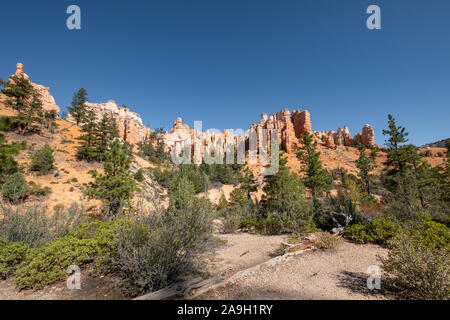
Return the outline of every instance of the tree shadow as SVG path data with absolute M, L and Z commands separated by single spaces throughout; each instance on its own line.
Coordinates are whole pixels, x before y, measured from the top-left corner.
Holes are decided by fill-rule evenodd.
M 338 275 L 337 278 L 338 282 L 337 286 L 343 288 L 347 289 L 355 293 L 363 294 L 365 295 L 376 296 L 380 297 L 384 295 L 384 292 L 381 285 L 381 289 L 374 289 L 372 290 L 367 287 L 367 281 L 368 275 L 364 273 L 360 273 L 345 271 Z

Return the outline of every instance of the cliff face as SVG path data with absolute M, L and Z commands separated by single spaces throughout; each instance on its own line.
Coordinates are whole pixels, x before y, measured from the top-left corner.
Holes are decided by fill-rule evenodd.
M 46 111 L 55 111 L 57 115 L 59 115 L 60 109 L 56 104 L 56 103 L 53 97 L 49 92 L 50 87 L 46 87 L 42 85 L 36 84 L 30 81 L 34 89 L 37 91 L 42 102 L 42 108 Z M 17 63 L 16 67 L 16 71 L 14 75 L 11 75 L 23 78 L 29 80 L 29 76 L 25 73 L 24 72 L 24 67 L 22 63 Z M 9 80 L 10 82 L 12 81 L 11 76 Z
M 367 124 L 363 127 L 361 132 L 356 134 L 352 137 L 347 126 L 344 126 L 344 129 L 338 128 L 337 133 L 333 130 L 327 131 L 315 131 L 314 133 L 317 138 L 321 141 L 328 147 L 333 148 L 340 145 L 345 146 L 354 146 L 356 142 L 360 142 L 362 144 L 366 146 L 375 146 L 374 135 L 374 129 L 369 125 Z
M 144 140 L 145 137 L 150 133 L 150 129 L 143 125 L 140 115 L 131 111 L 127 108 L 118 106 L 112 99 L 105 103 L 86 103 L 87 109 L 93 110 L 96 116 L 96 120 L 98 121 L 105 115 L 109 116 L 115 119 L 119 133 L 119 137 L 130 144 L 136 144 Z M 73 123 L 77 123 L 69 113 L 68 120 Z
M 313 131 L 310 118 L 310 113 L 306 110 L 295 110 L 291 113 L 288 108 L 268 116 L 266 113 L 261 114 L 261 120 L 257 123 L 253 123 L 245 134 L 244 137 L 246 149 L 249 149 L 249 133 L 256 133 L 257 141 L 257 147 L 261 146 L 265 141 L 270 147 L 271 135 L 270 129 L 278 129 L 278 142 L 288 154 L 295 153 L 297 149 L 302 143 L 301 138 L 302 134 L 306 131 L 310 132 L 318 142 L 330 148 L 338 146 L 354 146 L 357 141 L 367 146 L 371 146 L 375 145 L 373 128 L 369 125 L 365 125 L 361 132 L 352 137 L 347 126 L 340 128 L 335 132 L 334 130 L 326 131 Z M 225 130 L 220 133 L 214 132 L 212 133 L 208 132 L 200 133 L 190 129 L 188 125 L 182 123 L 181 117 L 174 122 L 171 132 L 166 134 L 164 138 L 168 150 L 171 151 L 177 142 L 190 143 L 192 146 L 191 150 L 194 150 L 193 145 L 194 137 L 201 137 L 202 145 L 207 146 L 213 143 L 218 143 L 222 150 L 226 150 L 226 145 L 227 141 L 232 141 L 237 142 L 238 136 L 233 134 L 232 130 Z

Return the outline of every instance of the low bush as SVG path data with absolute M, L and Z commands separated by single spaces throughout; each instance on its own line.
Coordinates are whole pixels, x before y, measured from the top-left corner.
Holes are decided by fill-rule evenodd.
M 18 266 L 14 275 L 16 284 L 19 289 L 29 288 L 34 289 L 40 289 L 46 285 L 62 279 L 66 276 L 67 268 L 71 265 L 76 265 L 81 267 L 87 263 L 94 262 L 96 267 L 94 271 L 98 273 L 107 273 L 111 271 L 110 260 L 115 248 L 118 227 L 125 224 L 127 220 L 116 220 L 107 222 L 97 221 L 81 224 L 67 236 L 60 238 L 56 238 L 48 242 L 39 248 L 30 249 L 22 263 Z
M 371 223 L 363 224 L 354 224 L 344 230 L 344 237 L 356 243 L 375 243 L 383 245 L 388 245 L 390 240 L 397 236 L 399 233 L 404 232 L 408 234 L 413 238 L 423 243 L 424 246 L 431 248 L 444 248 L 450 245 L 450 232 L 447 226 L 433 221 L 427 218 L 423 218 L 413 223 L 407 224 L 401 223 L 389 217 L 375 218 Z
M 14 118 L 10 116 L 1 116 L 0 119 L 0 131 L 8 131 L 12 129 L 14 125 Z
M 224 210 L 223 216 L 223 220 L 224 224 L 223 223 L 224 232 L 227 233 L 232 233 L 234 232 L 240 227 L 242 218 L 240 210 L 238 207 L 234 208 L 235 207 L 231 207 Z
M 0 237 L 8 241 L 15 242 L 23 242 L 32 247 L 39 247 L 51 240 L 58 237 L 62 237 L 68 234 L 73 229 L 83 221 L 84 217 L 84 209 L 76 204 L 72 204 L 66 211 L 60 207 L 56 207 L 52 215 L 48 218 L 46 207 L 42 206 L 22 207 L 0 207 L 1 214 L 0 221 Z
M 51 193 L 51 189 L 48 187 L 47 186 L 42 188 L 43 187 L 41 187 L 32 181 L 31 181 L 27 184 L 29 185 L 28 192 L 30 195 L 34 195 L 40 197 L 49 195 Z
M 30 170 L 39 172 L 41 174 L 47 174 L 51 172 L 54 167 L 54 159 L 52 150 L 50 146 L 46 144 L 45 146 L 34 153 L 31 158 L 31 163 Z
M 315 244 L 318 249 L 323 250 L 335 250 L 343 240 L 340 237 L 334 236 L 327 232 L 321 232 L 315 235 L 319 236 L 318 237 L 318 239 Z
M 448 248 L 450 245 L 450 229 L 445 225 L 430 220 L 426 220 L 416 224 L 410 232 L 412 237 L 422 242 L 423 245 L 429 248 L 436 249 Z
M 140 169 L 139 170 L 138 169 L 134 175 L 134 179 L 139 182 L 142 182 L 144 179 L 143 171 L 144 170 Z
M 0 238 L 0 279 L 4 279 L 14 272 L 17 266 L 24 260 L 25 256 L 28 251 L 28 246 L 20 242 L 6 242 Z
M 353 224 L 345 229 L 343 234 L 345 238 L 356 243 L 358 243 L 362 244 L 372 242 L 374 241 L 374 237 L 372 233 L 372 231 L 369 225 L 357 224 Z
M 21 172 L 16 172 L 8 177 L 2 187 L 2 196 L 6 199 L 13 203 L 17 203 L 22 201 L 25 199 L 28 189 L 24 176 Z
M 415 238 L 406 232 L 401 232 L 394 238 L 390 242 L 391 249 L 388 254 L 387 258 L 380 258 L 382 264 L 382 268 L 385 272 L 385 283 L 389 289 L 407 298 L 420 299 L 439 299 L 446 300 L 450 299 L 450 251 L 448 246 L 441 249 L 432 249 L 419 239 Z
M 268 217 L 264 218 L 260 217 L 256 218 L 244 219 L 241 223 L 241 227 L 245 229 L 253 230 L 257 233 L 267 235 L 274 235 L 281 234 L 284 230 L 283 226 L 283 222 L 281 218 L 272 216 L 273 217 Z
M 81 239 L 71 236 L 65 236 L 67 237 L 54 239 L 38 249 L 30 249 L 24 260 L 17 268 L 15 275 L 15 282 L 19 290 L 24 288 L 39 289 L 49 284 L 64 278 L 67 274 L 67 268 L 71 265 L 81 266 L 86 263 L 94 260 L 99 251 L 99 246 L 95 239 Z
M 123 279 L 124 291 L 132 296 L 160 289 L 170 284 L 180 276 L 187 273 L 195 268 L 195 255 L 203 248 L 202 244 L 206 243 L 212 229 L 211 223 L 212 219 L 209 206 L 202 200 L 193 205 L 175 212 L 168 210 L 161 215 L 148 215 L 144 217 L 138 217 L 134 223 L 120 228 L 116 249 L 112 259 L 114 268 Z

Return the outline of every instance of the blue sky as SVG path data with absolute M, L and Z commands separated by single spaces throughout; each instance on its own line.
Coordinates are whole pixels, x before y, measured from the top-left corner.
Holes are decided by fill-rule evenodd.
M 245 0 L 83 1 L 4 1 L 0 8 L 2 35 L 0 43 L 0 77 L 4 79 L 14 72 L 16 62 L 22 62 L 32 81 L 51 87 L 51 92 L 62 109 L 70 103 L 74 91 L 81 87 L 88 89 L 90 101 L 103 102 L 112 99 L 141 114 L 144 122 L 152 128 L 163 127 L 168 130 L 178 115 L 192 127 L 194 120 L 203 120 L 203 128 L 248 128 L 251 123 L 258 121 L 262 112 L 273 113 L 284 108 L 310 110 L 313 130 L 330 130 L 347 124 L 353 135 L 367 123 L 374 127 L 376 143 L 383 144 L 382 129 L 386 127 L 387 113 L 391 113 L 409 130 L 411 143 L 420 144 L 450 137 L 450 0 L 398 0 L 394 1 L 364 0 L 299 0 L 285 1 Z M 79 5 L 82 12 L 81 30 L 67 30 L 66 25 L 66 8 L 73 3 Z M 373 3 L 381 6 L 382 30 L 366 29 L 366 8 Z

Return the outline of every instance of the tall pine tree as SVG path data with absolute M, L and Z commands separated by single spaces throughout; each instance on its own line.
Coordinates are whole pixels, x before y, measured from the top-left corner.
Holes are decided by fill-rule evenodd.
M 88 120 L 88 116 L 85 103 L 88 102 L 87 91 L 86 89 L 82 88 L 81 88 L 75 93 L 74 94 L 73 99 L 71 103 L 71 106 L 67 107 L 68 110 L 71 115 L 75 120 L 77 125 L 83 123 Z
M 305 131 L 302 136 L 303 144 L 297 154 L 297 156 L 303 165 L 302 170 L 306 175 L 304 182 L 305 186 L 310 189 L 313 200 L 315 214 L 317 213 L 321 207 L 319 199 L 320 194 L 325 191 L 329 191 L 331 188 L 332 178 L 328 171 L 324 169 L 320 160 L 320 152 L 317 151 L 317 141 L 314 141 L 313 136 L 307 131 Z
M 7 97 L 5 104 L 6 107 L 9 107 L 17 111 L 17 115 L 14 117 L 14 121 L 17 126 L 17 132 L 22 135 L 30 131 L 36 130 L 43 121 L 43 116 L 42 103 L 37 92 L 34 89 L 30 81 L 22 77 L 15 76 L 11 76 L 9 83 L 0 79 L 1 85 L 6 87 L 0 91 Z
M 98 199 L 103 201 L 105 205 L 105 210 L 109 218 L 114 217 L 125 204 L 130 205 L 130 201 L 136 189 L 135 181 L 130 169 L 130 165 L 132 161 L 132 156 L 124 145 L 117 139 L 109 144 L 109 151 L 105 152 L 104 174 L 100 174 L 95 170 L 89 172 L 95 180 L 89 184 L 85 191 L 85 195 L 90 199 Z
M 366 193 L 369 195 L 371 194 L 371 186 L 372 176 L 371 172 L 374 168 L 374 162 L 371 157 L 367 157 L 366 153 L 366 149 L 364 146 L 360 145 L 360 154 L 358 159 L 356 162 L 356 166 L 359 170 L 358 174 L 359 178 L 360 176 L 361 182 Z

